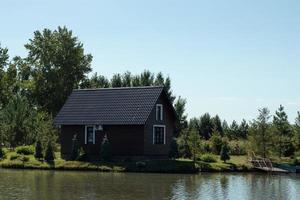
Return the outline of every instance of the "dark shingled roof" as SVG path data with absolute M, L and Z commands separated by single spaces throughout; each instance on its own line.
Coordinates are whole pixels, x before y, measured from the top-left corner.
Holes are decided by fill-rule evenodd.
M 164 87 L 133 87 L 131 88 L 117 88 L 95 89 L 84 89 L 74 90 L 67 100 L 65 104 L 54 120 L 54 124 L 59 125 L 79 125 L 90 124 L 113 125 L 118 125 L 145 124 L 146 121 L 159 97 L 164 90 Z

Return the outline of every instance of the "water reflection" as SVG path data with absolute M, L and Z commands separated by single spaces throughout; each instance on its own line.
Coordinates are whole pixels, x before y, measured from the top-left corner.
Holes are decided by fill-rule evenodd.
M 300 175 L 277 175 L 255 174 L 210 174 L 188 175 L 139 174 L 119 174 L 87 172 L 67 172 L 33 171 L 10 170 L 0 169 L 0 200 L 13 199 L 53 199 L 57 200 L 72 199 L 127 199 L 131 200 L 140 199 L 151 199 L 155 200 L 162 199 L 182 200 L 197 199 L 243 199 L 247 200 L 258 199 L 300 199 Z

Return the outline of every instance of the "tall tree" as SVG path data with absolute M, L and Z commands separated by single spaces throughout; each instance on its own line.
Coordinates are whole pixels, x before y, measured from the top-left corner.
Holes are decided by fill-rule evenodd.
M 159 72 L 156 76 L 154 84 L 158 86 L 164 86 L 165 82 L 165 79 L 162 73 L 163 72 Z
M 229 126 L 226 120 L 223 120 L 222 124 L 223 134 L 229 137 L 229 133 L 230 131 Z
M 141 86 L 150 86 L 154 84 L 154 74 L 149 71 L 150 70 L 144 70 L 146 71 L 142 72 L 140 76 Z
M 200 134 L 204 139 L 208 140 L 212 136 L 213 128 L 213 124 L 210 116 L 209 113 L 206 113 L 200 117 L 199 124 L 199 130 Z
M 132 77 L 131 72 L 128 71 L 126 72 L 122 75 L 122 87 L 131 87 L 132 85 Z
M 270 126 L 269 120 L 270 118 L 270 112 L 268 108 L 261 108 L 263 109 L 259 109 L 259 115 L 256 120 L 253 121 L 250 131 L 250 140 L 252 145 L 252 149 L 265 158 L 267 156 L 270 144 L 271 143 L 270 138 L 270 130 L 269 132 Z
M 222 137 L 224 134 L 222 124 L 220 117 L 217 115 L 216 116 L 212 118 L 212 121 L 214 132 L 218 132 Z
M 186 105 L 186 99 L 184 99 L 180 96 L 179 96 L 175 103 L 174 107 L 175 109 L 176 115 L 177 113 L 178 121 L 179 121 L 177 125 L 177 133 L 180 133 L 184 128 L 187 128 L 187 122 Z M 179 134 L 175 134 L 177 135 Z
M 295 120 L 294 132 L 294 136 L 295 144 L 297 150 L 300 150 L 300 112 L 297 112 L 297 116 Z
M 119 74 L 114 74 L 111 80 L 111 85 L 113 88 L 122 87 L 122 79 L 121 74 L 117 73 Z
M 278 153 L 280 158 L 281 158 L 283 154 L 288 153 L 285 151 L 290 151 L 289 148 L 290 148 L 292 144 L 291 135 L 292 137 L 292 132 L 291 127 L 288 121 L 288 117 L 284 110 L 284 108 L 281 104 L 280 106 L 273 117 L 273 123 L 275 127 L 275 134 L 276 134 L 274 138 L 276 143 L 275 149 Z
M 17 96 L 13 97 L 11 100 L 0 113 L 0 127 L 2 134 L 2 138 L 3 140 L 8 142 L 13 148 L 19 145 L 28 144 L 27 142 L 30 142 L 29 136 L 30 132 L 30 126 L 32 122 L 32 110 L 29 105 L 27 100 L 18 94 Z
M 5 69 L 8 64 L 9 59 L 8 50 L 7 48 L 2 48 L 0 43 L 0 110 L 3 106 L 3 105 L 7 103 L 7 99 L 6 88 L 7 86 L 4 79 L 5 79 Z
M 58 27 L 58 29 L 53 31 L 46 29 L 42 31 L 35 31 L 34 36 L 25 47 L 28 51 L 27 59 L 32 67 L 32 77 L 34 82 L 33 95 L 37 104 L 39 106 L 53 115 L 57 113 L 64 103 L 66 99 L 70 94 L 74 88 L 78 88 L 81 81 L 83 81 L 86 77 L 87 73 L 91 71 L 91 67 L 92 55 L 84 53 L 83 44 L 79 41 L 77 37 L 74 37 L 72 32 L 65 27 Z
M 179 153 L 180 155 L 180 157 L 186 158 L 190 158 L 192 156 L 191 149 L 189 145 L 189 137 L 190 133 L 192 130 L 187 129 L 183 129 L 181 133 L 180 133 L 178 138 L 177 140 Z
M 201 142 L 200 137 L 197 131 L 195 130 L 191 130 L 188 136 L 188 142 L 190 150 L 192 155 L 192 158 L 195 164 L 197 156 L 198 155 L 201 149 Z
M 141 86 L 141 83 L 140 76 L 136 75 L 132 77 L 132 86 L 135 87 Z
M 89 80 L 89 78 L 86 78 L 80 85 L 81 88 L 106 88 L 110 87 L 110 85 L 109 81 L 105 76 L 101 75 L 97 75 L 97 73 L 94 73 Z
M 239 127 L 238 123 L 234 120 L 233 121 L 229 128 L 229 138 L 232 139 L 238 139 L 239 137 Z
M 243 139 L 247 139 L 248 134 L 249 130 L 249 126 L 246 120 L 244 118 L 239 126 L 239 137 Z

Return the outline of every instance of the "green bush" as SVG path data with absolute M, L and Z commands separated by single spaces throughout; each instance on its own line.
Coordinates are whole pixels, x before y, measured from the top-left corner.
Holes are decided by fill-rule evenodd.
M 21 160 L 23 162 L 27 162 L 31 159 L 27 156 L 22 156 L 18 159 Z
M 7 158 L 6 157 L 6 153 L 3 148 L 0 147 L 0 160 Z
M 230 160 L 229 149 L 228 145 L 225 143 L 224 144 L 222 147 L 220 155 L 220 160 L 222 160 L 225 164 L 227 160 Z
M 220 154 L 223 143 L 223 141 L 222 137 L 217 134 L 212 134 L 214 135 L 210 138 L 209 142 L 210 141 L 213 153 L 214 153 L 219 155 Z
M 204 141 L 202 145 L 202 151 L 206 153 L 208 153 L 212 151 L 210 145 L 209 141 Z
M 14 153 L 10 155 L 10 160 L 16 160 L 20 158 L 22 156 L 16 153 Z
M 48 162 L 54 161 L 55 158 L 53 148 L 51 141 L 49 141 L 47 147 L 45 155 L 45 160 Z
M 38 140 L 36 143 L 35 150 L 35 152 L 34 156 L 36 159 L 40 160 L 44 157 L 43 154 L 43 150 L 41 142 Z
M 245 155 L 247 154 L 247 150 L 245 141 L 240 141 L 241 140 L 237 141 L 230 141 L 229 144 L 230 151 L 231 155 Z
M 201 156 L 200 159 L 201 161 L 209 163 L 213 163 L 217 162 L 216 157 L 215 159 L 214 155 L 210 154 L 205 154 Z
M 34 154 L 34 150 L 35 151 L 33 146 L 20 146 L 16 148 L 16 152 L 19 154 L 24 155 L 32 155 Z

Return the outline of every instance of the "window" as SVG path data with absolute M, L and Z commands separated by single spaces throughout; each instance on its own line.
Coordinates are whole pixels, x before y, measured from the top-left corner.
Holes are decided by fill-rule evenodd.
M 165 144 L 165 126 L 163 125 L 154 125 L 153 130 L 153 144 Z
M 93 126 L 86 126 L 85 129 L 85 144 L 86 144 L 90 143 L 95 144 L 95 127 Z
M 163 119 L 163 105 L 159 104 L 157 104 L 156 107 L 156 120 L 158 121 L 162 121 Z

